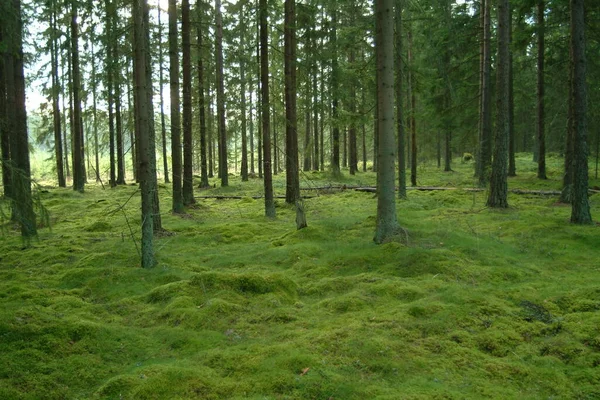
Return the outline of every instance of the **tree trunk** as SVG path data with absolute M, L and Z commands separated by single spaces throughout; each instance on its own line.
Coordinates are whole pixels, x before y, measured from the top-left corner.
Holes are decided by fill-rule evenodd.
M 191 38 L 190 5 L 189 0 L 182 0 L 182 40 L 183 50 L 182 54 L 183 98 L 183 187 L 182 191 L 183 197 L 183 205 L 189 205 L 195 203 L 193 192 L 193 153 L 192 130 L 192 79 L 191 56 Z
M 91 78 L 92 82 L 92 102 L 93 124 L 94 149 L 95 159 L 94 176 L 97 183 L 101 181 L 100 173 L 99 150 L 98 128 L 97 109 L 97 87 L 96 64 L 92 62 L 92 74 Z M 94 43 L 92 39 L 91 44 L 91 49 L 92 59 L 95 59 L 96 55 L 94 51 Z
M 509 129 L 508 108 L 509 96 L 508 71 L 509 53 L 509 0 L 498 0 L 498 41 L 497 70 L 497 82 L 496 86 L 497 90 L 497 115 L 496 130 L 494 140 L 494 154 L 490 179 L 490 187 L 487 205 L 494 208 L 508 208 L 507 194 L 508 150 Z
M 56 158 L 57 177 L 59 187 L 66 187 L 66 182 L 64 173 L 63 158 L 63 147 L 62 138 L 61 115 L 59 102 L 60 90 L 58 72 L 58 46 L 59 48 L 56 15 L 57 5 L 52 1 L 51 21 L 52 27 L 51 49 L 52 85 L 53 124 L 54 132 L 55 158 Z
M 378 155 L 379 165 L 377 176 L 377 221 L 374 241 L 379 244 L 388 241 L 398 234 L 400 227 L 397 220 L 395 201 L 395 177 L 394 108 L 394 21 L 393 0 L 376 0 L 376 63 L 378 71 L 377 92 L 377 99 L 379 106 L 378 132 L 379 136 L 379 151 Z
M 267 17 L 268 13 L 267 0 L 259 0 L 260 28 L 260 54 L 261 76 L 262 123 L 263 145 L 263 157 L 265 204 L 265 215 L 270 218 L 274 218 L 276 214 L 273 196 L 272 175 L 271 167 L 270 120 L 269 88 L 268 31 Z
M 81 95 L 82 91 L 81 84 L 81 75 L 80 71 L 78 42 L 79 36 L 77 0 L 71 0 L 71 41 L 72 63 L 73 107 L 73 126 L 72 130 L 73 136 L 73 189 L 80 192 L 84 192 L 85 176 L 83 150 L 84 150 L 81 103 Z
M 240 35 L 240 76 L 241 94 L 240 98 L 241 112 L 242 157 L 241 162 L 241 175 L 242 181 L 248 181 L 248 155 L 247 132 L 247 116 L 246 93 L 246 78 L 245 74 L 246 64 L 246 49 L 245 40 L 246 34 L 245 29 L 246 23 L 244 15 L 244 7 L 240 7 L 240 28 L 242 32 Z
M 159 85 L 160 107 L 161 133 L 162 145 L 163 172 L 165 183 L 170 183 L 167 154 L 166 125 L 164 109 L 164 87 L 163 89 L 164 81 L 163 67 L 164 61 L 162 37 L 163 39 L 163 27 L 161 21 L 162 8 L 159 5 L 158 10 L 158 39 L 159 61 Z
M 537 175 L 538 179 L 547 179 L 546 173 L 545 150 L 544 97 L 544 51 L 545 53 L 544 40 L 545 30 L 544 17 L 545 5 L 544 0 L 538 0 L 537 7 L 537 45 L 537 100 L 537 135 L 538 155 L 537 159 L 538 165 Z
M 116 40 L 115 36 L 115 30 L 113 26 L 114 21 L 112 9 L 115 3 L 105 0 L 106 16 L 105 28 L 109 44 L 106 47 L 106 56 L 105 65 L 107 93 L 109 140 L 109 183 L 111 187 L 116 187 L 115 143 L 115 127 L 114 104 L 114 96 L 115 64 L 115 55 L 113 54 L 114 48 L 111 43 Z
M 169 24 L 169 47 L 170 69 L 170 81 L 171 137 L 172 149 L 171 153 L 172 161 L 172 182 L 173 198 L 172 211 L 175 213 L 183 213 L 184 209 L 182 186 L 182 160 L 181 137 L 180 93 L 179 72 L 179 48 L 178 44 L 177 7 L 177 0 L 169 0 L 168 6 Z
M 153 193 L 154 189 L 151 178 L 152 168 L 150 138 L 152 131 L 150 123 L 151 111 L 147 93 L 150 89 L 146 70 L 146 66 L 149 57 L 146 37 L 146 33 L 149 28 L 145 23 L 144 11 L 147 6 L 146 0 L 134 0 L 132 13 L 134 22 L 134 70 L 136 98 L 136 117 L 138 130 L 137 135 L 139 151 L 139 175 L 141 192 L 142 214 L 142 233 L 141 264 L 143 268 L 149 268 L 154 266 L 156 262 L 154 253 L 153 238 L 153 224 L 154 220 Z
M 408 33 L 408 55 L 409 83 L 408 92 L 410 93 L 411 109 L 410 119 L 411 135 L 411 186 L 417 186 L 417 151 L 416 128 L 416 98 L 413 81 L 413 74 L 411 70 L 413 63 L 413 47 L 412 32 L 409 28 Z
M 7 99 L 6 76 L 8 72 L 5 66 L 5 59 L 7 59 L 8 55 L 4 50 L 0 50 L 0 145 L 1 155 L 0 165 L 2 169 L 3 195 L 6 200 L 12 198 L 12 194 L 11 189 L 12 185 L 11 181 L 10 158 L 10 123 L 6 116 L 7 114 Z M 4 42 L 3 35 L 4 26 L 0 26 L 0 42 Z
M 480 92 L 481 100 L 479 141 L 478 162 L 477 176 L 479 180 L 479 185 L 483 187 L 486 185 L 489 179 L 489 171 L 491 163 L 492 116 L 491 111 L 491 29 L 491 0 L 484 0 L 485 3 L 483 7 L 484 19 L 482 50 L 483 56 L 481 86 Z
M 516 176 L 515 146 L 516 133 L 514 127 L 514 83 L 513 62 L 512 39 L 512 7 L 511 9 L 511 15 L 509 18 L 509 28 L 510 40 L 509 44 L 510 48 L 509 61 L 509 73 L 508 71 L 509 79 L 509 153 L 508 176 L 512 177 Z
M 14 31 L 9 33 L 4 31 L 3 37 L 7 37 L 7 47 L 5 71 L 6 115 L 12 117 L 9 126 L 10 131 L 11 185 L 10 193 L 13 201 L 13 219 L 20 223 L 22 237 L 27 239 L 37 235 L 36 218 L 33 207 L 31 188 L 31 178 L 27 124 L 23 51 L 23 25 L 20 0 L 12 0 L 9 9 L 9 16 L 10 22 L 6 25 L 13 27 Z
M 299 170 L 298 147 L 297 122 L 296 95 L 297 95 L 296 82 L 296 27 L 295 0 L 285 0 L 284 47 L 285 56 L 284 60 L 285 80 L 286 133 L 286 202 L 293 205 L 299 197 Z
M 203 60 L 204 56 L 203 39 L 203 23 L 202 0 L 197 0 L 196 6 L 198 14 L 197 37 L 197 51 L 198 93 L 199 122 L 200 128 L 201 156 L 201 180 L 200 187 L 204 188 L 209 187 L 207 164 L 207 135 L 205 107 L 205 88 L 204 65 Z
M 350 83 L 349 109 L 351 116 L 350 126 L 348 130 L 348 149 L 349 171 L 350 175 L 355 175 L 358 170 L 357 134 L 357 124 L 356 117 L 357 113 L 356 100 L 356 83 L 354 79 Z M 350 50 L 349 61 L 348 59 L 350 68 L 355 68 L 355 52 L 353 48 Z M 354 25 L 353 17 L 351 17 L 351 25 Z
M 577 224 L 592 224 L 588 194 L 588 159 L 587 128 L 586 67 L 585 44 L 585 19 L 584 0 L 571 0 L 571 35 L 570 39 L 572 59 L 570 64 L 573 74 L 571 92 L 573 108 L 573 147 L 574 151 L 573 164 L 573 180 L 571 202 L 572 207 L 571 222 Z
M 223 64 L 223 47 L 222 43 L 223 33 L 223 26 L 221 8 L 221 0 L 215 0 L 216 22 L 216 74 L 217 96 L 217 110 L 219 141 L 219 173 L 221 180 L 221 186 L 228 186 L 228 165 L 227 156 L 228 158 L 225 112 L 224 85 Z
M 337 45 L 337 6 L 334 1 L 332 13 L 331 34 L 332 59 L 331 60 L 331 85 L 332 107 L 332 119 L 331 123 L 333 124 L 332 139 L 332 172 L 334 176 L 340 175 L 340 140 L 339 117 L 338 103 L 339 81 L 338 77 L 339 73 Z

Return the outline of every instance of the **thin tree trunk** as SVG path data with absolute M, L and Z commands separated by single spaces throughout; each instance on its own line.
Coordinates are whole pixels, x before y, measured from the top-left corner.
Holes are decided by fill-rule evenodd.
M 96 98 L 97 94 L 97 87 L 96 66 L 95 61 L 92 65 L 92 100 L 93 126 L 94 148 L 95 159 L 95 163 L 94 174 L 96 182 L 101 181 L 100 174 L 99 152 L 98 133 L 97 108 L 97 102 Z M 95 59 L 94 44 L 93 39 L 91 42 L 91 49 L 92 59 Z
M 537 159 L 538 165 L 537 175 L 538 179 L 547 179 L 546 172 L 545 128 L 544 97 L 544 57 L 545 47 L 544 43 L 545 27 L 544 18 L 545 4 L 544 0 L 538 0 L 536 17 L 537 19 L 537 48 L 538 52 L 537 57 L 537 131 L 538 157 Z
M 267 0 L 259 0 L 260 30 L 260 51 L 262 106 L 262 120 L 264 176 L 265 208 L 265 215 L 270 218 L 274 218 L 276 214 L 273 196 L 272 175 L 271 169 L 270 128 L 269 80 L 268 39 L 268 30 L 267 17 L 268 11 L 267 4 Z
M 58 40 L 58 36 L 56 16 L 56 5 L 54 0 L 51 5 L 52 9 L 51 14 L 52 33 L 51 44 L 52 88 L 53 118 L 55 152 L 58 183 L 59 187 L 66 187 L 66 183 L 63 162 L 63 148 L 60 105 L 59 106 L 60 86 L 58 74 L 58 49 L 59 45 Z
M 198 93 L 199 122 L 200 128 L 201 154 L 201 180 L 200 187 L 205 188 L 209 186 L 207 164 L 207 133 L 205 107 L 205 88 L 204 65 L 203 60 L 204 56 L 203 39 L 203 25 L 202 0 L 197 0 L 196 6 L 198 14 L 197 37 L 197 51 Z
M 491 101 L 491 26 L 491 0 L 485 0 L 484 11 L 483 66 L 483 72 L 481 92 L 481 102 L 482 100 L 480 115 L 479 152 L 477 177 L 479 178 L 479 185 L 483 187 L 487 184 L 489 177 L 489 171 L 491 163 L 492 126 Z
M 182 54 L 183 90 L 183 185 L 182 192 L 184 205 L 190 205 L 195 203 L 193 192 L 193 153 L 192 130 L 192 79 L 191 56 L 191 38 L 190 5 L 189 0 L 182 0 L 182 42 L 183 50 Z
M 241 96 L 240 100 L 241 110 L 241 124 L 242 148 L 241 171 L 241 175 L 242 181 L 248 181 L 248 155 L 247 132 L 247 115 L 246 92 L 246 78 L 245 74 L 246 64 L 246 54 L 245 35 L 246 37 L 245 26 L 246 23 L 244 15 L 244 8 L 240 7 L 240 28 L 242 32 L 240 36 L 240 74 Z
M 223 37 L 223 26 L 221 8 L 221 0 L 215 0 L 216 22 L 216 74 L 217 96 L 217 110 L 219 141 L 219 173 L 221 180 L 221 186 L 228 186 L 228 162 L 227 139 L 225 115 L 224 83 L 223 66 L 223 47 L 222 43 Z
M 294 205 L 299 197 L 299 170 L 297 120 L 296 97 L 297 93 L 296 84 L 296 27 L 295 0 L 285 0 L 284 46 L 285 94 L 286 120 L 286 202 Z
M 162 10 L 160 6 L 158 8 L 158 37 L 159 59 L 159 84 L 160 106 L 161 132 L 162 146 L 163 171 L 165 183 L 170 183 L 167 153 L 166 126 L 164 107 L 164 80 L 163 67 L 164 61 L 162 37 L 163 39 L 163 27 L 161 21 Z
M 516 133 L 514 127 L 514 83 L 513 62 L 512 39 L 512 7 L 511 9 L 511 15 L 509 18 L 510 42 L 509 67 L 508 65 L 509 71 L 508 73 L 509 77 L 509 157 L 508 176 L 512 177 L 516 176 L 515 146 Z
M 339 73 L 337 43 L 337 6 L 334 1 L 332 13 L 331 34 L 332 57 L 331 64 L 331 85 L 332 107 L 332 122 L 333 126 L 332 137 L 332 171 L 335 176 L 340 174 L 340 138 L 338 102 L 339 90 Z
M 417 186 L 417 151 L 416 128 L 416 97 L 414 88 L 413 75 L 411 69 L 413 65 L 413 47 L 412 30 L 408 29 L 408 53 L 409 83 L 408 92 L 410 93 L 411 109 L 410 117 L 411 137 L 411 186 Z

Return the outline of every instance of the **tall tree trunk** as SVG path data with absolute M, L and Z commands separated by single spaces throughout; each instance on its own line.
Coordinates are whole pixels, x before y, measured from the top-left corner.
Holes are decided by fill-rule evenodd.
M 7 58 L 7 54 L 4 50 L 0 50 L 0 152 L 0 165 L 2 169 L 3 195 L 6 199 L 12 198 L 11 186 L 10 153 L 10 126 L 7 117 L 7 101 L 6 79 L 7 71 L 5 67 L 5 58 Z M 4 27 L 0 25 L 0 42 L 4 42 L 3 33 Z
M 299 170 L 298 147 L 297 122 L 296 97 L 297 93 L 296 86 L 296 27 L 295 0 L 285 0 L 284 45 L 285 58 L 284 59 L 285 81 L 286 130 L 286 202 L 293 205 L 299 197 Z
M 159 84 L 160 106 L 161 133 L 162 145 L 163 172 L 165 183 L 170 183 L 168 163 L 166 132 L 166 120 L 164 110 L 164 82 L 163 65 L 164 61 L 162 40 L 163 36 L 163 27 L 161 21 L 162 8 L 158 5 L 158 37 L 159 59 Z
M 508 176 L 512 177 L 516 176 L 515 146 L 516 133 L 514 127 L 514 86 L 513 60 L 512 39 L 512 7 L 511 9 L 511 14 L 509 18 L 509 28 L 510 40 L 509 44 L 510 48 L 508 72 L 509 78 L 509 157 Z
M 210 90 L 210 85 L 207 81 L 207 90 L 208 98 L 207 102 L 208 106 L 207 121 L 207 140 L 208 162 L 208 178 L 213 178 L 214 176 L 215 155 L 214 146 L 213 129 L 214 125 L 213 123 L 212 100 Z
M 202 0 L 197 0 L 196 7 L 198 15 L 197 36 L 197 50 L 198 94 L 199 121 L 200 129 L 201 155 L 201 180 L 200 187 L 204 188 L 209 187 L 208 179 L 207 160 L 207 133 L 205 107 L 205 88 L 204 65 L 203 60 L 204 56 L 203 39 L 203 23 Z
M 258 153 L 257 157 L 258 167 L 258 174 L 259 178 L 263 178 L 263 162 L 262 153 L 263 149 L 262 140 L 262 91 L 261 87 L 262 83 L 262 65 L 261 58 L 260 25 L 261 14 L 259 12 L 257 16 L 256 31 L 256 36 L 258 39 L 256 42 L 256 62 L 258 69 L 258 74 L 259 79 L 257 87 L 257 141 Z
M 52 9 L 51 12 L 52 38 L 50 39 L 51 47 L 51 64 L 52 70 L 51 74 L 52 80 L 52 94 L 53 116 L 54 139 L 57 176 L 59 187 L 66 187 L 66 182 L 64 173 L 63 158 L 62 130 L 61 125 L 61 115 L 59 102 L 60 100 L 60 87 L 58 73 L 58 36 L 56 16 L 56 5 L 54 0 L 51 5 Z
M 6 84 L 5 89 L 6 97 L 6 115 L 12 117 L 9 123 L 10 134 L 11 180 L 11 187 L 10 192 L 13 202 L 13 219 L 20 223 L 22 237 L 27 239 L 37 235 L 36 218 L 33 207 L 31 188 L 31 178 L 27 124 L 23 51 L 23 25 L 20 0 L 11 0 L 11 5 L 8 12 L 10 21 L 7 25 L 15 30 L 9 34 L 5 31 L 3 35 L 8 43 L 6 56 L 5 75 Z
M 487 184 L 489 177 L 489 171 L 491 163 L 492 136 L 491 91 L 491 0 L 486 0 L 483 7 L 484 17 L 483 42 L 482 54 L 483 59 L 481 85 L 480 93 L 481 99 L 478 161 L 478 165 L 477 176 L 479 180 L 479 185 L 483 187 Z
M 70 79 L 66 79 L 68 83 L 65 83 L 65 77 L 67 74 L 70 78 L 70 72 L 65 75 L 65 66 L 66 62 L 65 59 L 69 59 L 68 55 L 70 50 L 66 50 L 67 55 L 66 57 L 61 53 L 62 58 L 61 67 L 61 75 L 63 82 L 61 86 L 61 97 L 62 113 L 61 117 L 63 132 L 62 131 L 64 148 L 63 155 L 65 168 L 66 180 L 71 177 L 71 172 L 69 166 L 69 145 L 68 141 L 69 137 L 69 131 L 67 128 L 67 112 L 66 99 L 67 95 L 66 91 L 68 90 L 70 97 L 70 92 L 67 88 L 70 84 Z M 70 71 L 70 63 L 68 70 Z M 70 107 L 69 110 L 70 113 Z
M 177 9 L 177 0 L 169 0 L 168 6 L 169 22 L 169 47 L 170 69 L 170 82 L 171 136 L 172 149 L 171 153 L 172 159 L 172 170 L 173 198 L 172 211 L 175 213 L 182 213 L 184 209 L 182 186 L 182 160 L 181 137 L 181 125 L 179 81 L 179 48 L 178 44 Z
M 357 113 L 356 104 L 356 83 L 354 79 L 350 83 L 350 88 L 349 109 L 351 116 L 350 126 L 348 130 L 348 147 L 349 171 L 350 175 L 355 175 L 358 170 L 357 134 L 357 124 L 356 117 Z M 350 49 L 349 61 L 350 67 L 354 69 L 355 59 L 355 53 L 354 49 Z M 354 25 L 353 16 L 351 20 L 351 25 Z
M 260 54 L 261 76 L 262 123 L 263 145 L 263 163 L 265 202 L 265 214 L 267 217 L 274 218 L 276 214 L 273 196 L 272 176 L 271 167 L 270 130 L 270 115 L 269 88 L 268 31 L 267 17 L 268 13 L 267 0 L 259 0 L 260 30 Z
M 246 22 L 244 15 L 244 8 L 240 7 L 240 28 L 242 32 L 240 36 L 240 60 L 241 96 L 240 100 L 241 110 L 241 124 L 242 148 L 241 171 L 241 175 L 242 181 L 248 181 L 248 155 L 247 132 L 247 116 L 246 93 L 246 78 L 245 74 L 246 64 L 246 49 L 245 38 L 246 34 L 245 30 Z
M 154 266 L 156 262 L 154 253 L 153 238 L 154 209 L 153 204 L 153 193 L 156 189 L 152 183 L 151 175 L 153 171 L 151 158 L 155 157 L 151 152 L 150 137 L 152 133 L 150 121 L 151 110 L 147 93 L 152 88 L 148 87 L 148 76 L 146 72 L 146 66 L 149 57 L 146 37 L 146 33 L 149 28 L 144 15 L 144 11 L 147 6 L 146 0 L 133 0 L 134 38 L 134 67 L 135 87 L 137 104 L 135 108 L 138 132 L 137 136 L 139 151 L 139 172 L 142 208 L 142 235 L 141 264 L 143 268 L 149 268 Z
M 133 96 L 132 94 L 135 90 L 132 89 L 132 83 L 130 83 L 134 81 L 133 74 L 133 70 L 129 68 L 131 66 L 129 62 L 127 62 L 127 76 L 133 79 L 127 79 L 127 88 L 128 110 L 128 122 L 130 146 L 129 152 L 131 153 L 132 168 L 134 181 L 137 183 L 139 182 L 139 173 L 138 175 L 139 164 L 137 161 L 137 146 L 135 138 L 137 129 L 135 120 L 134 116 L 135 112 L 135 101 L 133 101 Z
M 105 0 L 106 18 L 105 26 L 107 38 L 105 67 L 107 90 L 109 141 L 109 183 L 111 187 L 115 187 L 117 183 L 116 178 L 115 147 L 115 127 L 114 104 L 115 67 L 115 55 L 113 54 L 114 48 L 111 43 L 116 41 L 112 8 L 115 7 L 114 1 Z
M 584 0 L 571 0 L 571 35 L 570 39 L 572 60 L 570 64 L 573 71 L 573 77 L 571 91 L 573 110 L 573 147 L 574 151 L 573 164 L 573 179 L 571 203 L 572 207 L 571 222 L 577 224 L 592 224 L 588 194 L 588 162 L 587 125 L 586 70 L 585 39 L 585 17 Z
M 546 172 L 545 128 L 544 97 L 544 57 L 545 47 L 544 43 L 545 27 L 544 18 L 545 4 L 544 0 L 538 0 L 536 17 L 537 21 L 537 72 L 537 133 L 538 155 L 537 161 L 538 163 L 537 177 L 540 179 L 547 179 Z
M 402 8 L 404 5 L 404 1 L 396 1 L 396 30 L 395 34 L 396 50 L 396 130 L 398 133 L 398 198 L 402 199 L 406 199 L 406 150 L 404 126 L 404 109 L 402 106 L 402 55 Z
M 95 157 L 95 161 L 94 174 L 96 182 L 101 181 L 100 173 L 99 150 L 98 128 L 97 109 L 97 87 L 96 64 L 92 62 L 92 102 L 93 124 L 94 150 Z M 93 39 L 91 42 L 91 49 L 92 59 L 95 59 L 94 44 Z
M 337 43 L 337 5 L 335 1 L 333 1 L 332 8 L 331 38 L 330 38 L 332 50 L 331 71 L 331 86 L 332 108 L 332 122 L 333 126 L 332 137 L 332 171 L 334 175 L 340 175 L 340 138 L 338 102 L 339 92 L 339 73 Z
M 411 139 L 411 186 L 417 186 L 417 151 L 416 128 L 416 99 L 413 74 L 411 70 L 413 66 L 413 49 L 412 30 L 408 29 L 408 68 L 409 72 L 408 74 L 409 80 L 408 91 L 410 94 L 411 110 L 410 117 Z
M 496 101 L 497 107 L 497 118 L 495 135 L 494 140 L 494 153 L 491 173 L 490 178 L 490 188 L 487 203 L 488 207 L 501 208 L 508 208 L 507 194 L 508 192 L 507 183 L 508 155 L 509 121 L 508 117 L 509 111 L 508 103 L 509 101 L 508 66 L 509 58 L 509 0 L 498 0 L 498 52 L 496 64 L 497 64 L 497 81 L 496 85 L 497 91 Z
M 394 21 L 393 0 L 376 0 L 376 60 L 378 72 L 377 91 L 377 101 L 379 105 L 378 131 L 379 135 L 379 151 L 378 155 L 379 165 L 377 176 L 377 220 L 374 241 L 379 244 L 387 241 L 399 233 L 400 227 L 397 220 L 395 201 L 395 172 L 394 107 Z
M 219 172 L 221 180 L 221 186 L 228 186 L 228 161 L 227 140 L 225 114 L 224 84 L 223 65 L 223 47 L 222 43 L 223 37 L 223 26 L 221 8 L 221 0 L 215 0 L 216 22 L 216 74 L 217 96 L 217 110 L 219 141 Z
M 193 153 L 192 130 L 192 79 L 191 56 L 191 34 L 190 11 L 190 5 L 189 0 L 182 0 L 182 40 L 183 50 L 182 55 L 183 89 L 183 192 L 183 201 L 184 205 L 190 205 L 195 203 L 193 192 Z
M 319 94 L 317 90 L 318 84 L 317 80 L 317 76 L 318 68 L 316 60 L 313 65 L 312 72 L 312 93 L 313 97 L 312 102 L 313 124 L 313 141 L 314 147 L 312 161 L 312 168 L 315 172 L 319 170 L 319 121 L 318 96 Z M 313 52 L 316 48 L 316 39 L 314 34 L 313 36 Z
M 85 176 L 83 150 L 84 150 L 81 103 L 81 75 L 80 71 L 78 43 L 79 36 L 77 0 L 71 0 L 71 50 L 72 54 L 73 116 L 73 189 L 80 192 L 84 192 Z

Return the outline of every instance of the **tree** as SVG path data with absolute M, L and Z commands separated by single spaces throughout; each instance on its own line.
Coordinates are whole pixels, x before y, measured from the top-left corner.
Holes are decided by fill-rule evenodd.
M 376 59 L 378 72 L 377 91 L 377 100 L 379 107 L 378 117 L 379 149 L 378 155 L 379 163 L 377 175 L 377 223 L 374 241 L 379 244 L 389 240 L 399 232 L 400 227 L 397 220 L 394 188 L 395 176 L 394 109 L 394 23 L 393 0 L 376 0 L 375 8 L 376 16 Z
M 267 17 L 268 11 L 267 4 L 267 0 L 259 0 L 260 36 L 260 63 L 262 115 L 263 159 L 264 188 L 265 196 L 265 215 L 270 218 L 274 218 L 276 214 L 273 196 L 271 159 L 270 126 L 269 80 L 268 39 L 268 30 Z
M 491 92 L 491 0 L 481 0 L 482 4 L 480 10 L 481 16 L 482 37 L 480 58 L 480 109 L 479 132 L 479 146 L 478 151 L 476 175 L 479 181 L 479 185 L 483 187 L 487 184 L 489 177 L 489 170 L 491 162 L 492 125 L 491 102 L 492 101 Z
M 164 109 L 164 91 L 163 86 L 164 82 L 163 73 L 163 50 L 162 39 L 163 35 L 162 33 L 163 29 L 161 21 L 161 12 L 162 10 L 159 4 L 158 9 L 158 35 L 159 41 L 158 45 L 159 49 L 159 86 L 160 108 L 161 131 L 162 147 L 163 169 L 165 183 L 170 183 L 168 162 L 167 157 L 166 125 Z
M 299 169 L 297 128 L 296 91 L 296 27 L 295 0 L 285 0 L 284 45 L 285 56 L 284 60 L 285 80 L 286 133 L 286 203 L 293 204 L 299 199 Z
M 78 42 L 79 34 L 77 0 L 71 0 L 71 54 L 73 105 L 72 138 L 73 150 L 73 189 L 80 192 L 84 191 L 85 180 L 83 131 L 82 120 L 81 97 L 82 92 Z
M 396 121 L 398 140 L 398 166 L 399 170 L 398 185 L 398 197 L 401 199 L 406 199 L 406 181 L 405 138 L 404 121 L 402 99 L 403 90 L 402 79 L 402 53 L 403 49 L 402 42 L 402 13 L 403 1 L 397 0 L 395 6 L 395 19 L 396 27 L 395 32 L 396 54 L 395 58 L 396 62 L 396 94 L 395 98 L 396 104 Z M 366 149 L 363 156 L 366 160 Z
M 537 11 L 536 15 L 538 32 L 537 53 L 537 126 L 538 164 L 537 177 L 540 179 L 547 179 L 546 174 L 546 165 L 545 158 L 546 154 L 545 145 L 544 107 L 544 51 L 545 53 L 544 40 L 545 29 L 544 22 L 544 17 L 545 5 L 544 0 L 538 0 L 537 5 Z
M 148 93 L 152 87 L 146 69 L 149 62 L 148 33 L 149 29 L 146 18 L 147 0 L 134 0 L 132 10 L 134 25 L 134 71 L 136 99 L 137 103 L 135 108 L 137 124 L 137 138 L 139 149 L 139 174 L 141 194 L 142 212 L 141 218 L 142 222 L 141 263 L 143 268 L 153 267 L 156 263 L 153 243 L 154 221 L 154 196 L 156 189 L 151 174 L 155 173 L 153 169 L 153 160 L 155 156 L 152 152 L 151 137 L 153 130 L 151 123 L 152 108 Z
M 227 148 L 226 120 L 225 111 L 224 86 L 223 65 L 223 25 L 220 0 L 215 0 L 216 24 L 216 78 L 217 100 L 217 112 L 219 139 L 219 175 L 221 179 L 221 186 L 228 186 L 228 164 L 227 159 L 228 155 Z
M 247 128 L 246 84 L 246 77 L 245 73 L 246 67 L 246 45 L 245 41 L 246 33 L 246 21 L 244 15 L 244 8 L 243 5 L 240 9 L 240 57 L 240 76 L 241 94 L 240 99 L 241 113 L 242 149 L 241 172 L 242 181 L 248 181 L 248 163 Z
M 192 95 L 191 62 L 191 40 L 190 5 L 189 0 L 182 0 L 182 38 L 183 52 L 182 56 L 183 88 L 183 190 L 183 205 L 190 205 L 195 202 L 193 192 L 193 168 L 192 164 L 193 160 L 192 125 Z
M 333 127 L 332 132 L 332 152 L 331 165 L 334 176 L 340 174 L 340 138 L 339 115 L 339 72 L 337 34 L 337 6 L 336 1 L 333 1 L 332 7 L 331 34 L 330 40 L 332 49 L 331 54 L 331 90 L 332 102 L 331 115 Z
M 23 51 L 23 24 L 21 10 L 21 2 L 17 0 L 11 0 L 7 5 L 7 11 L 2 13 L 0 26 L 2 38 L 7 44 L 4 56 L 4 66 L 0 75 L 4 83 L 0 79 L 0 86 L 4 85 L 5 111 L 3 122 L 7 122 L 6 127 L 9 133 L 9 145 L 10 161 L 3 159 L 3 170 L 8 167 L 10 171 L 10 187 L 8 194 L 12 200 L 13 210 L 13 219 L 21 225 L 21 236 L 27 239 L 37 235 L 36 218 L 33 207 L 31 187 L 31 178 L 27 124 L 27 117 L 25 103 L 25 85 Z
M 50 3 L 51 33 L 50 43 L 51 61 L 52 98 L 53 114 L 54 141 L 57 175 L 59 187 L 66 187 L 66 183 L 63 162 L 63 152 L 61 120 L 60 103 L 59 105 L 60 86 L 58 72 L 58 42 L 57 15 L 55 1 Z
M 169 22 L 169 48 L 170 70 L 171 136 L 172 149 L 171 153 L 172 159 L 172 177 L 173 199 L 172 212 L 181 214 L 184 210 L 182 187 L 182 162 L 180 105 L 179 64 L 178 31 L 177 24 L 177 0 L 169 0 L 168 6 Z
M 204 59 L 203 37 L 202 0 L 197 0 L 196 5 L 198 17 L 197 30 L 197 62 L 198 84 L 198 97 L 199 119 L 200 132 L 201 150 L 201 187 L 205 188 L 209 186 L 208 180 L 207 161 L 207 137 L 205 103 L 205 76 L 203 57 Z
M 571 222 L 577 224 L 592 224 L 588 194 L 588 166 L 587 123 L 586 116 L 587 110 L 586 87 L 585 25 L 585 17 L 584 0 L 571 0 L 571 18 L 570 31 L 571 60 L 570 65 L 572 72 L 572 81 L 571 92 L 573 112 L 572 118 L 573 152 L 573 181 L 571 199 L 572 210 L 571 215 Z
M 509 126 L 509 89 L 508 72 L 509 50 L 509 0 L 498 0 L 498 44 L 497 67 L 497 94 L 496 98 L 497 110 L 497 119 L 494 140 L 494 151 L 490 181 L 490 189 L 487 204 L 489 207 L 500 208 L 508 208 L 507 196 L 508 190 L 507 186 L 508 152 Z

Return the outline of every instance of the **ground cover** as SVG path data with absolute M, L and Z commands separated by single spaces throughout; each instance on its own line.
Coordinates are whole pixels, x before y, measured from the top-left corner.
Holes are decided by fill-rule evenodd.
M 595 398 L 600 396 L 600 227 L 569 225 L 570 208 L 556 203 L 556 196 L 509 195 L 510 209 L 499 211 L 484 208 L 486 192 L 444 191 L 409 191 L 409 199 L 397 202 L 398 218 L 408 234 L 408 241 L 373 244 L 376 202 L 372 194 L 350 191 L 321 192 L 305 202 L 309 228 L 296 232 L 294 210 L 279 200 L 276 221 L 263 218 L 263 201 L 250 198 L 261 193 L 261 181 L 242 182 L 232 177 L 230 187 L 197 191 L 196 195 L 242 194 L 241 200 L 203 200 L 181 217 L 170 214 L 170 186 L 160 186 L 163 223 L 168 232 L 157 240 L 158 267 L 142 271 L 133 238 L 139 236 L 139 202 L 135 185 L 103 190 L 100 186 L 90 186 L 83 195 L 68 189 L 49 188 L 40 196 L 50 212 L 51 229 L 41 229 L 39 239 L 26 248 L 12 226 L 5 224 L 0 241 L 0 398 L 97 399 L 264 399 Z M 538 181 L 528 155 L 518 158 L 518 177 L 509 179 L 510 188 L 560 189 L 560 158 L 549 158 L 549 181 Z M 472 165 L 455 162 L 453 173 L 442 173 L 430 164 L 420 168 L 420 185 L 473 187 Z M 376 176 L 369 172 L 335 179 L 324 173 L 306 173 L 301 186 L 372 185 Z M 591 196 L 592 216 L 600 219 L 600 193 Z M 284 175 L 275 181 L 275 192 L 283 195 Z

